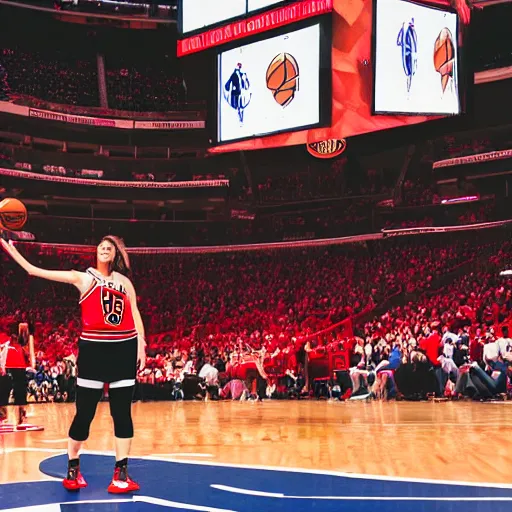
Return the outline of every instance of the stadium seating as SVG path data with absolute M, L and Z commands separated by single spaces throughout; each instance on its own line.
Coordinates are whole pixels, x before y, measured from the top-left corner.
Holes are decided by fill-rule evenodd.
M 408 347 L 422 339 L 420 330 L 435 323 L 452 329 L 461 312 L 471 320 L 471 327 L 487 329 L 507 318 L 510 302 L 501 298 L 502 293 L 496 270 L 510 261 L 508 234 L 495 230 L 481 233 L 478 239 L 471 233 L 440 235 L 374 242 L 367 246 L 313 247 L 282 250 L 211 254 L 166 254 L 155 251 L 132 257 L 140 308 L 151 340 L 149 369 L 141 377 L 144 382 L 165 382 L 176 377 L 176 361 L 189 358 L 197 365 L 212 358 L 235 371 L 236 357 L 248 346 L 258 349 L 265 345 L 269 354 L 285 353 L 288 371 L 301 372 L 299 353 L 309 335 L 327 328 L 327 337 L 314 337 L 308 344 L 316 351 L 330 341 L 349 342 L 345 335 L 339 339 L 330 326 L 363 315 L 376 307 L 384 311 L 375 321 L 365 324 L 360 334 L 376 351 L 367 365 L 375 367 L 388 356 L 381 348 L 384 341 L 391 347 L 398 334 L 404 334 Z M 5 328 L 13 319 L 8 316 L 16 311 L 26 311 L 37 324 L 37 343 L 39 370 L 58 368 L 58 362 L 75 355 L 79 326 L 75 292 L 63 285 L 30 278 L 3 254 L 0 259 L 2 282 L 0 293 L 0 317 Z M 28 244 L 21 249 L 34 264 L 49 268 L 82 269 L 93 263 L 93 254 L 68 253 L 61 249 Z M 386 302 L 391 296 L 410 297 L 412 293 L 419 297 L 413 304 L 387 309 Z M 476 269 L 473 273 L 454 279 L 450 276 L 466 268 Z M 450 284 L 439 288 L 447 279 Z

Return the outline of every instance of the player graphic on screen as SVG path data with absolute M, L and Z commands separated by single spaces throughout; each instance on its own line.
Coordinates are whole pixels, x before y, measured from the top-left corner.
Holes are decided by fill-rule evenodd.
M 407 80 L 407 91 L 409 92 L 411 87 L 412 79 L 416 72 L 417 68 L 417 55 L 418 45 L 417 36 L 414 23 L 414 17 L 408 24 L 404 23 L 397 36 L 397 46 L 401 47 L 402 66 Z
M 237 66 L 224 86 L 225 91 L 224 96 L 229 105 L 235 110 L 237 111 L 240 123 L 243 123 L 244 117 L 244 111 L 250 103 L 253 94 L 250 91 L 250 83 L 246 73 L 242 71 L 242 64 L 238 62 Z

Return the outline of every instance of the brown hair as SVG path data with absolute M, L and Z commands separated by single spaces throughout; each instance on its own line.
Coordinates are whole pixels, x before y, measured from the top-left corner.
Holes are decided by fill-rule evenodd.
M 120 237 L 110 235 L 103 237 L 100 243 L 104 241 L 107 241 L 114 245 L 115 249 L 115 256 L 113 261 L 110 265 L 109 270 L 110 272 L 114 271 L 124 275 L 129 278 L 131 274 L 131 270 L 129 258 L 124 242 Z

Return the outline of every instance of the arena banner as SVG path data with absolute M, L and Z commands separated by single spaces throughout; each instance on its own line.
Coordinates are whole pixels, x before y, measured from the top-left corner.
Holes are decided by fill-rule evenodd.
M 103 170 L 89 169 L 83 169 L 79 171 L 81 177 L 96 178 L 103 178 L 104 172 Z
M 164 130 L 181 130 L 200 129 L 204 129 L 206 125 L 204 120 L 199 120 L 195 121 L 134 121 L 134 129 L 141 129 Z
M 512 149 L 508 149 L 506 150 L 494 151 L 490 152 L 452 158 L 438 161 L 433 164 L 433 169 L 455 166 L 462 165 L 475 164 L 492 161 L 512 158 Z
M 245 209 L 231 209 L 231 219 L 240 220 L 254 220 L 256 216 L 254 212 L 250 212 L 249 210 Z
M 7 101 L 0 101 L 0 112 L 49 121 L 54 121 L 78 125 L 131 130 L 135 129 L 154 130 L 182 130 L 205 129 L 206 124 L 204 120 L 159 120 L 137 121 L 128 119 L 99 117 L 88 115 L 77 115 L 55 110 L 48 110 L 16 105 Z M 64 110 L 66 106 L 61 106 Z
M 333 8 L 333 0 L 304 0 L 271 11 L 229 24 L 222 27 L 206 31 L 200 34 L 183 39 L 178 41 L 177 53 L 179 57 L 198 52 L 246 37 L 251 36 L 313 17 L 331 12 Z
M 88 125 L 90 126 L 114 128 L 133 129 L 134 122 L 129 120 L 103 118 L 77 115 L 72 115 L 60 112 L 56 112 L 31 108 L 29 108 L 29 117 L 52 121 L 57 121 L 72 124 Z

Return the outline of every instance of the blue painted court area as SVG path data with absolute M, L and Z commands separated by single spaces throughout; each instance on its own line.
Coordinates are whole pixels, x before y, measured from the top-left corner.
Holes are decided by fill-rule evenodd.
M 77 493 L 70 493 L 63 489 L 60 481 L 31 482 L 0 485 L 0 510 L 53 512 L 114 511 L 122 512 L 170 510 L 216 512 L 224 511 L 249 512 L 366 512 L 372 510 L 387 512 L 509 512 L 512 508 L 512 486 L 470 485 L 412 481 L 354 476 L 341 474 L 216 465 L 212 463 L 173 462 L 146 458 L 130 459 L 130 473 L 141 485 L 141 491 L 133 495 L 110 495 L 105 491 L 112 474 L 113 458 L 109 456 L 84 454 L 81 459 L 81 468 L 90 486 Z M 52 477 L 63 478 L 67 462 L 66 456 L 59 455 L 45 460 L 39 465 L 42 472 Z

